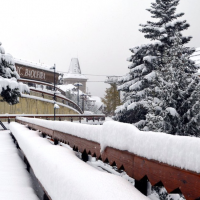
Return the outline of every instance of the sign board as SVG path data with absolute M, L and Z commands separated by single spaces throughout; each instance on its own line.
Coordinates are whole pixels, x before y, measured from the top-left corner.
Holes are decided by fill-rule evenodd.
M 16 69 L 20 77 L 21 78 L 33 80 L 45 82 L 50 83 L 54 83 L 54 73 L 52 70 L 52 72 L 47 70 L 36 68 L 28 66 L 23 65 L 21 64 L 15 63 Z M 59 73 L 55 73 L 55 80 L 56 84 L 58 83 L 58 79 Z

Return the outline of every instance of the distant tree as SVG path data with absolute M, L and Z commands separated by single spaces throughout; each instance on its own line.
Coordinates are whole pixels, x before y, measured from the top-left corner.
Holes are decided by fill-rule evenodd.
M 29 92 L 28 86 L 25 85 L 21 83 L 18 83 L 17 80 L 19 77 L 19 76 L 16 70 L 14 61 L 11 55 L 9 54 L 5 54 L 5 51 L 3 47 L 1 46 L 2 44 L 0 43 L 0 92 L 3 99 L 5 101 L 10 104 L 15 104 L 19 102 L 19 97 L 21 96 L 21 92 L 26 91 L 24 92 Z
M 116 107 L 120 105 L 120 94 L 118 90 L 117 91 L 117 87 L 116 83 L 112 83 L 111 85 L 110 83 L 110 88 L 106 88 L 105 95 L 104 99 L 103 97 L 102 100 L 103 104 L 104 102 L 104 107 L 105 105 L 104 111 L 106 115 L 114 115 L 114 110 L 115 112 Z

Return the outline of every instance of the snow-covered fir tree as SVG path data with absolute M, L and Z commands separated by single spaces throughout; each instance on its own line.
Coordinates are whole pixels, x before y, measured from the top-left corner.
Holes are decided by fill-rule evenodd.
M 19 77 L 19 76 L 16 70 L 14 61 L 11 55 L 10 54 L 6 54 L 4 49 L 1 45 L 3 45 L 0 43 L 0 90 L 1 96 L 3 99 L 5 101 L 10 104 L 15 104 L 19 102 L 19 97 L 21 96 L 21 92 L 29 92 L 28 86 L 24 85 L 26 84 L 18 83 L 17 80 Z
M 199 91 L 199 77 L 195 74 L 198 68 L 194 64 L 189 58 L 194 51 L 194 49 L 184 46 L 189 42 L 192 37 L 186 37 L 182 35 L 182 31 L 186 30 L 190 25 L 184 20 L 178 20 L 185 14 L 183 13 L 176 14 L 176 8 L 179 4 L 179 0 L 156 0 L 155 3 L 151 3 L 151 9 L 147 9 L 155 20 L 153 21 L 148 21 L 146 25 L 141 25 L 141 32 L 145 34 L 145 38 L 152 40 L 149 44 L 143 45 L 130 49 L 133 54 L 128 60 L 132 63 L 129 66 L 130 72 L 126 75 L 119 79 L 119 90 L 124 92 L 124 104 L 116 109 L 116 120 L 129 123 L 135 124 L 139 129 L 143 130 L 160 131 L 175 134 L 185 135 L 189 134 L 194 135 L 198 135 L 199 133 L 200 112 L 199 103 L 200 96 Z M 192 131 L 189 131 L 192 127 Z

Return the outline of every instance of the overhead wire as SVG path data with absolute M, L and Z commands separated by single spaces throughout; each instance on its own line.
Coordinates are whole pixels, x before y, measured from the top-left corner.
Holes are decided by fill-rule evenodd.
M 95 76 L 112 76 L 119 77 L 121 76 L 115 75 L 104 75 L 90 74 L 82 74 L 82 75 Z M 59 71 L 58 72 L 63 73 L 67 73 L 69 72 Z

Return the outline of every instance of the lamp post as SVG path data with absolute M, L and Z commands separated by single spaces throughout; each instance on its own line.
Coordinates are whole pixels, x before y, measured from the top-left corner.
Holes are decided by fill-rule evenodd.
M 87 95 L 83 94 L 81 96 L 80 94 L 82 101 L 82 110 L 84 114 L 84 101 L 86 96 Z
M 55 122 L 55 118 L 56 116 L 55 117 L 56 111 L 56 105 L 55 107 L 56 102 L 56 98 L 55 91 L 56 93 L 55 86 L 55 74 L 56 66 L 54 63 L 54 66 L 49 69 L 53 69 L 54 71 L 54 120 Z
M 77 96 L 77 103 L 79 107 L 79 86 L 82 86 L 84 84 L 80 83 L 75 83 L 74 86 L 77 86 L 78 91 Z

